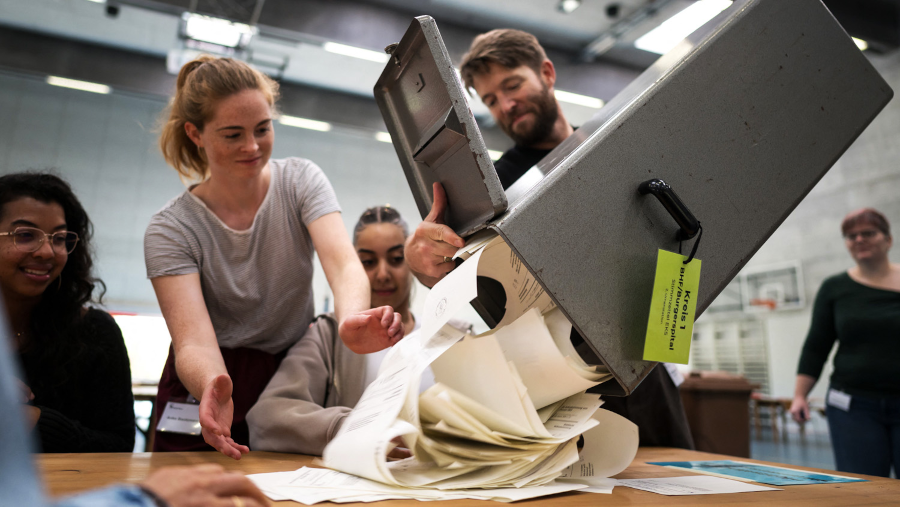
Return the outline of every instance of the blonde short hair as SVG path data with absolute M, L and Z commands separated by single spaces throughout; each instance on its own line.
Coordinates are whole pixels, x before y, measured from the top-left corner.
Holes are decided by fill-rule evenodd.
M 279 84 L 266 75 L 243 62 L 229 58 L 220 58 L 209 55 L 203 55 L 184 65 L 180 71 L 177 80 L 176 91 L 164 113 L 159 144 L 166 162 L 172 166 L 184 180 L 205 180 L 208 175 L 208 162 L 205 155 L 185 133 L 185 124 L 189 122 L 202 131 L 206 122 L 212 117 L 218 102 L 230 96 L 248 89 L 262 92 L 270 106 L 274 107 L 279 95 Z

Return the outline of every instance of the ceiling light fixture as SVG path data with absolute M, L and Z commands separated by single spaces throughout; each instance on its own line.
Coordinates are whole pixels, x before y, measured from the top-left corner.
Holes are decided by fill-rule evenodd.
M 86 0 L 93 3 L 106 3 L 106 0 Z
M 634 44 L 639 49 L 663 55 L 673 48 L 686 37 L 732 4 L 732 0 L 699 0 L 665 21 L 657 27 L 636 40 Z
M 856 45 L 861 51 L 865 51 L 867 50 L 869 46 L 867 42 L 867 41 L 854 37 L 852 37 L 852 39 Z
M 386 143 L 392 143 L 392 139 L 389 133 L 387 132 L 382 131 L 377 131 L 379 132 L 376 132 L 374 137 L 378 141 Z
M 492 161 L 495 161 L 502 157 L 503 153 L 503 152 L 495 150 L 487 150 L 490 157 Z
M 246 47 L 252 37 L 256 32 L 256 28 L 242 23 L 234 23 L 229 20 L 192 13 L 184 13 L 183 18 L 183 34 L 186 38 L 230 48 L 241 48 Z
M 111 87 L 101 84 L 53 76 L 48 76 L 46 82 L 51 85 L 95 93 L 103 94 L 107 94 L 111 93 Z
M 286 115 L 281 115 L 278 120 L 280 123 L 284 125 L 318 131 L 327 132 L 331 130 L 332 126 L 330 123 L 314 120 Z
M 325 42 L 322 46 L 324 50 L 329 52 L 380 63 L 387 63 L 391 56 L 385 53 L 356 47 L 333 42 Z
M 605 103 L 602 99 L 560 90 L 555 90 L 554 94 L 557 100 L 564 102 L 597 109 L 602 108 Z
M 565 14 L 569 14 L 576 10 L 581 4 L 581 0 L 560 0 L 556 8 L 561 12 Z

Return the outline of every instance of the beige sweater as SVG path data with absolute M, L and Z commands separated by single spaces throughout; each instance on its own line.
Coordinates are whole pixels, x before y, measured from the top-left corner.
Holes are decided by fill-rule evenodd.
M 366 356 L 354 353 L 344 345 L 337 332 L 337 324 L 331 314 L 318 316 L 304 336 L 290 348 L 274 376 L 247 415 L 250 434 L 250 448 L 256 450 L 286 452 L 320 455 L 326 445 L 337 432 L 344 419 L 359 400 L 365 388 Z

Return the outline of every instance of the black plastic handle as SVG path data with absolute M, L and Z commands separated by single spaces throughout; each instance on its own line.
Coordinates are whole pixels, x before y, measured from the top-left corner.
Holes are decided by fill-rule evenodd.
M 676 222 L 680 228 L 676 235 L 676 240 L 681 241 L 686 240 L 694 237 L 700 231 L 700 225 L 698 221 L 688 208 L 683 203 L 672 188 L 661 179 L 651 179 L 640 184 L 638 189 L 641 195 L 645 195 L 649 193 L 655 196 Z

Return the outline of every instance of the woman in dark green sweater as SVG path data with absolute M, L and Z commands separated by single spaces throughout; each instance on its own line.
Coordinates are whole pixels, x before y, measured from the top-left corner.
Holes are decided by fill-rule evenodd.
M 811 327 L 801 354 L 791 414 L 796 422 L 809 421 L 808 395 L 816 382 L 835 342 L 839 342 L 826 402 L 826 409 L 837 468 L 841 471 L 889 477 L 892 464 L 896 473 L 900 472 L 900 375 L 896 374 L 900 366 L 900 265 L 889 263 L 888 252 L 893 244 L 888 221 L 879 211 L 869 208 L 848 214 L 841 227 L 849 251 L 857 265 L 845 272 L 826 279 L 818 292 L 813 310 Z

